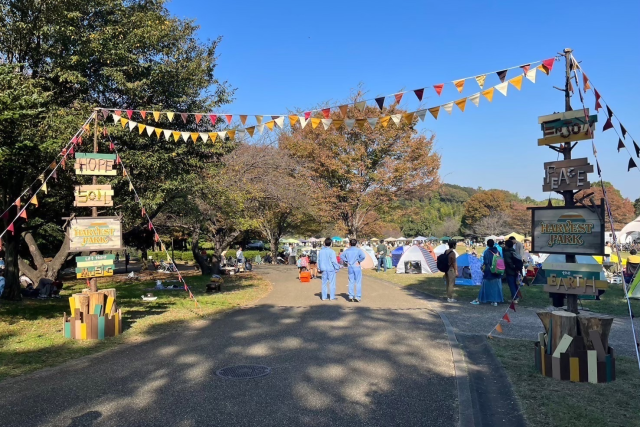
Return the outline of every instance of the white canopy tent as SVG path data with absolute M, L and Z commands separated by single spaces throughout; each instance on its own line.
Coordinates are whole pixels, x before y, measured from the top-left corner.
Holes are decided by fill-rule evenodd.
M 640 232 L 640 217 L 638 217 L 631 222 L 624 226 L 620 232 L 620 234 L 624 237 L 625 237 L 632 233 L 636 232 Z

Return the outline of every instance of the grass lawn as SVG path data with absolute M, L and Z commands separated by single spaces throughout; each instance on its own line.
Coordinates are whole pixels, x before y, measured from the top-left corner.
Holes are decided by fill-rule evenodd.
M 373 270 L 364 270 L 364 275 L 369 275 L 404 286 L 421 291 L 438 298 L 446 298 L 446 291 L 442 273 L 432 274 L 396 274 L 393 268 L 384 273 L 377 273 Z M 618 316 L 628 316 L 627 302 L 623 296 L 622 285 L 611 285 L 600 301 L 582 301 L 583 306 L 595 312 Z M 538 285 L 534 286 L 526 286 L 522 288 L 523 298 L 520 302 L 521 307 L 544 308 L 552 305 L 547 293 L 543 292 L 543 286 Z M 478 296 L 479 286 L 455 286 L 455 298 L 462 302 L 470 302 Z M 640 312 L 640 301 L 632 299 L 631 304 L 635 312 Z M 505 298 L 510 297 L 510 292 L 506 281 L 503 285 L 503 294 Z
M 529 426 L 564 427 L 633 427 L 640 426 L 640 418 L 636 399 L 640 384 L 640 374 L 635 360 L 619 356 L 616 361 L 616 381 L 606 384 L 573 383 L 544 377 L 535 371 L 533 364 L 533 342 L 505 339 L 492 339 L 490 343 L 507 372 L 516 394 L 523 408 Z
M 0 380 L 62 363 L 68 360 L 105 350 L 127 342 L 132 342 L 179 328 L 198 319 L 207 318 L 254 301 L 266 295 L 270 289 L 270 283 L 253 274 L 247 273 L 237 276 L 225 276 L 222 294 L 205 294 L 204 289 L 210 277 L 196 276 L 185 277 L 200 306 L 197 310 L 185 290 L 161 291 L 151 291 L 158 299 L 152 302 L 143 302 L 141 298 L 146 289 L 154 286 L 154 281 L 120 282 L 104 279 L 99 280 L 99 288 L 117 288 L 116 300 L 123 313 L 124 331 L 122 335 L 102 341 L 80 341 L 64 339 L 62 335 L 62 312 L 69 312 L 68 298 L 71 294 L 79 292 L 87 285 L 82 282 L 66 282 L 60 299 L 37 300 L 25 299 L 21 302 L 0 301 Z M 169 280 L 172 275 L 166 275 Z

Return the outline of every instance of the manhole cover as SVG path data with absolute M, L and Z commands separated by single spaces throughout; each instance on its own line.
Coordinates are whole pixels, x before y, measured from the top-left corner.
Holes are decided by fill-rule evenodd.
M 249 379 L 261 377 L 271 374 L 271 370 L 269 367 L 260 365 L 238 365 L 223 368 L 217 371 L 217 375 L 223 378 L 228 379 Z

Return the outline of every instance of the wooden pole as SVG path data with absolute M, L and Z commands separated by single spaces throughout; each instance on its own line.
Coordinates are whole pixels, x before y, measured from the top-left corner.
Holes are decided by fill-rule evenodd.
M 94 153 L 98 153 L 98 108 L 94 108 L 94 128 L 93 151 Z M 93 292 L 97 292 L 97 278 L 91 278 L 90 281 L 90 290 Z M 97 207 L 92 207 L 92 217 L 98 217 Z M 94 175 L 92 179 L 92 184 L 97 186 L 97 176 Z M 97 252 L 91 252 L 91 255 L 97 255 Z

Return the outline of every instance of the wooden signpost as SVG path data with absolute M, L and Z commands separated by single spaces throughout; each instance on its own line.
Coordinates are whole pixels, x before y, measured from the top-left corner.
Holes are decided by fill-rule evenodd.
M 538 145 L 541 146 L 591 139 L 592 135 L 595 130 L 595 124 L 597 121 L 597 115 L 588 116 L 590 110 L 581 110 L 570 111 L 539 117 L 539 123 L 543 132 L 543 138 L 538 139 Z M 588 124 L 585 114 L 589 117 Z
M 115 176 L 117 171 L 113 168 L 116 160 L 116 154 L 88 153 L 75 153 L 75 170 L 77 175 L 108 175 Z
M 74 194 L 75 198 L 74 206 L 80 207 L 109 206 L 113 206 L 112 196 L 115 194 L 110 185 L 83 185 L 81 186 L 76 186 Z
M 587 174 L 594 171 L 593 165 L 589 164 L 587 158 L 582 158 L 563 161 L 549 162 L 544 164 L 545 175 L 543 183 L 543 192 L 558 192 L 570 190 L 575 191 L 585 190 L 590 188 L 590 183 L 587 179 Z
M 76 257 L 77 266 L 76 270 L 77 278 L 87 278 L 112 276 L 114 272 L 115 255 L 93 255 L 89 256 L 84 256 Z
M 117 250 L 122 249 L 121 221 L 119 217 L 77 217 L 72 219 L 69 227 L 70 239 L 70 252 L 102 251 L 107 250 Z

